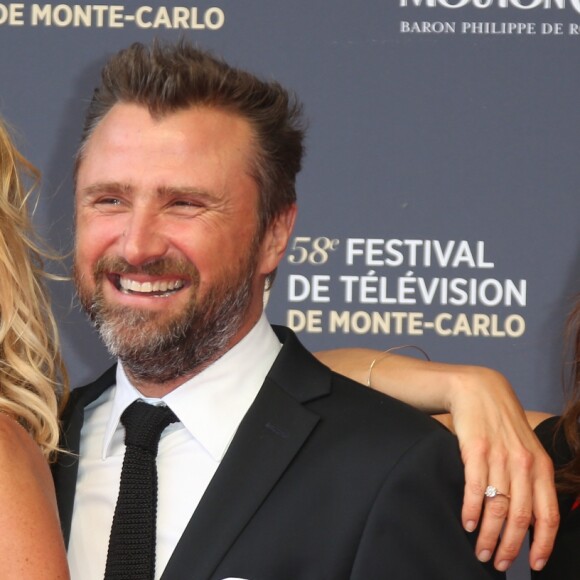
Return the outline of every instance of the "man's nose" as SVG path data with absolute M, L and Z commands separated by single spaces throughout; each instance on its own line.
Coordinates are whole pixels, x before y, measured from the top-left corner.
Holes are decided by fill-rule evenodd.
M 129 218 L 122 236 L 122 254 L 126 261 L 134 266 L 138 266 L 143 264 L 163 257 L 166 253 L 168 244 L 161 230 L 158 218 L 156 214 L 150 211 L 134 211 Z

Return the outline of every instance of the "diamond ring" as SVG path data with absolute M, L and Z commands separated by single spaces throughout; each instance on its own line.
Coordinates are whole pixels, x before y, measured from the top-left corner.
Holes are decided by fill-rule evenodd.
M 492 485 L 488 485 L 486 489 L 485 488 L 484 496 L 488 498 L 493 498 L 497 496 L 503 496 L 507 498 L 508 499 L 510 499 L 510 495 L 499 491 L 496 487 Z

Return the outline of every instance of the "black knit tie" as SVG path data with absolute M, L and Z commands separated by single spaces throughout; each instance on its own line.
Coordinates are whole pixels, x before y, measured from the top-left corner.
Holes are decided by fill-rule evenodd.
M 160 437 L 163 430 L 178 419 L 167 406 L 154 406 L 137 400 L 128 407 L 121 416 L 121 421 L 125 428 L 125 440 L 126 448 L 121 475 L 119 492 L 110 535 L 105 574 L 105 580 L 153 580 L 155 568 L 157 495 L 157 478 L 156 459 Z

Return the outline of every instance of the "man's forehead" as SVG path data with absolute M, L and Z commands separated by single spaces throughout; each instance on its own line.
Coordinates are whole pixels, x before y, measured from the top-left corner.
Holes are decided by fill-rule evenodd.
M 250 163 L 253 159 L 258 141 L 253 127 L 249 120 L 238 114 L 223 108 L 208 106 L 193 106 L 159 115 L 153 115 L 146 106 L 133 103 L 117 103 L 98 123 L 83 145 L 78 166 L 97 145 L 99 150 L 105 145 L 110 148 L 122 148 L 139 147 L 143 142 L 154 149 L 156 142 L 161 151 L 182 147 L 185 154 L 188 148 L 195 148 L 195 154 L 207 154 L 211 152 L 232 151 L 243 154 Z

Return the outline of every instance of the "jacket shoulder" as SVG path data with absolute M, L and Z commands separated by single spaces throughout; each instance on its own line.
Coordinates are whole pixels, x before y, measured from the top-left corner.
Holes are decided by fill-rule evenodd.
M 445 432 L 455 446 L 455 439 L 441 424 L 422 412 L 396 399 L 373 390 L 331 370 L 318 360 L 303 346 L 292 331 L 284 327 L 273 327 L 284 346 L 269 375 L 278 385 L 299 401 L 325 419 L 328 425 L 337 425 L 345 431 L 355 430 L 366 438 L 389 438 L 395 435 L 400 439 L 402 435 L 408 434 L 412 438 L 434 432 Z

